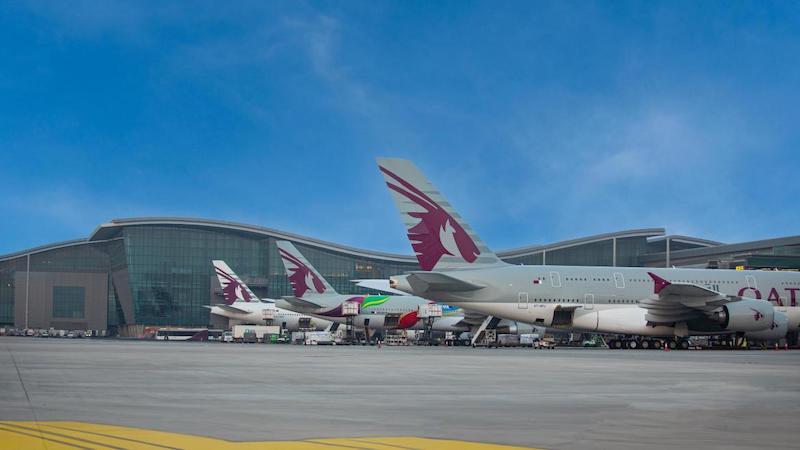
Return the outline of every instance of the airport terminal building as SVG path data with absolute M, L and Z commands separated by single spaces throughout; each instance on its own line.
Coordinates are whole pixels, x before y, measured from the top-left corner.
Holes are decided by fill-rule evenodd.
M 145 326 L 180 326 L 187 327 L 220 326 L 203 306 L 223 302 L 210 262 L 213 258 L 225 260 L 260 297 L 278 298 L 292 293 L 275 245 L 276 240 L 290 240 L 341 293 L 367 293 L 351 283 L 351 279 L 382 278 L 419 269 L 415 257 L 353 248 L 263 227 L 212 220 L 181 218 L 133 218 L 114 220 L 99 226 L 86 238 L 37 247 L 0 257 L 0 326 L 23 328 L 92 329 L 132 335 Z M 683 236 L 667 235 L 662 227 L 615 232 L 550 244 L 518 248 L 497 252 L 504 261 L 517 264 L 678 267 L 800 269 L 800 236 L 730 244 Z

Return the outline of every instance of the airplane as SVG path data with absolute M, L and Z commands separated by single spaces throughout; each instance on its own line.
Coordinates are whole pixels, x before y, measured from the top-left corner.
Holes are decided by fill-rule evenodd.
M 421 308 L 434 302 L 414 296 L 406 295 L 344 295 L 338 293 L 289 241 L 277 241 L 279 255 L 283 261 L 294 295 L 285 297 L 281 306 L 297 312 L 343 324 L 347 323 L 347 317 L 342 313 L 346 303 L 357 303 L 359 313 L 353 317 L 353 325 L 360 328 L 382 331 L 389 329 L 406 329 L 421 330 L 425 327 L 419 316 Z M 463 323 L 464 316 L 460 309 L 442 305 L 442 316 L 433 320 L 432 331 L 459 332 L 469 331 L 469 327 Z
M 245 324 L 265 324 L 267 320 L 271 320 L 274 325 L 281 325 L 286 331 L 295 331 L 309 329 L 320 331 L 329 329 L 333 325 L 330 321 L 301 314 L 297 312 L 277 307 L 272 300 L 265 302 L 260 300 L 224 261 L 214 259 L 212 263 L 219 281 L 225 303 L 210 306 L 204 305 L 211 313 Z
M 492 327 L 500 334 L 536 334 L 543 337 L 547 332 L 554 333 L 564 333 L 564 330 L 547 330 L 546 327 L 536 326 L 530 324 L 497 318 Z M 390 279 L 360 279 L 358 280 L 350 280 L 358 286 L 367 289 L 381 291 L 402 296 L 409 296 L 409 293 L 390 287 Z M 487 318 L 486 314 L 477 313 L 466 310 L 460 310 L 464 316 L 463 323 L 469 327 L 470 331 L 474 338 L 475 332 Z M 446 304 L 442 307 L 449 307 Z
M 379 168 L 407 229 L 407 235 L 422 270 L 390 277 L 390 287 L 425 298 L 442 302 L 487 315 L 487 321 L 493 316 L 553 328 L 564 328 L 576 331 L 629 336 L 609 343 L 612 348 L 661 346 L 661 337 L 670 348 L 688 348 L 687 336 L 696 335 L 732 335 L 759 340 L 777 340 L 800 329 L 800 312 L 795 294 L 800 290 L 800 273 L 772 271 L 738 271 L 734 270 L 579 266 L 513 265 L 500 260 L 454 210 L 451 205 L 411 161 L 391 158 L 377 158 Z M 762 292 L 769 292 L 768 299 L 762 299 Z

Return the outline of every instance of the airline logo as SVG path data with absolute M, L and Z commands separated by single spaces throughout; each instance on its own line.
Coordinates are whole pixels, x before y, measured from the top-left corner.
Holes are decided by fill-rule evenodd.
M 366 296 L 363 300 L 360 307 L 364 309 L 372 307 L 379 306 L 387 302 L 391 298 L 388 296 Z
M 283 249 L 279 248 L 280 257 L 295 267 L 286 269 L 289 273 L 288 277 L 292 286 L 293 291 L 296 297 L 301 298 L 307 291 L 312 290 L 322 294 L 325 290 L 325 286 L 319 276 L 298 258 Z
M 764 316 L 761 312 L 753 308 L 749 308 L 754 312 L 754 320 L 756 321 L 760 321 Z
M 444 255 L 459 256 L 466 262 L 471 263 L 475 261 L 480 252 L 474 241 L 456 220 L 432 199 L 420 190 L 388 169 L 380 166 L 381 171 L 397 183 L 387 181 L 388 187 L 423 208 L 425 212 L 408 212 L 409 216 L 420 220 L 417 224 L 408 229 L 408 237 L 422 269 L 426 271 L 432 270 Z
M 226 304 L 230 305 L 238 300 L 241 301 L 248 302 L 252 300 L 250 294 L 244 289 L 239 281 L 230 274 L 227 273 L 219 267 L 214 267 L 221 283 L 223 296 Z

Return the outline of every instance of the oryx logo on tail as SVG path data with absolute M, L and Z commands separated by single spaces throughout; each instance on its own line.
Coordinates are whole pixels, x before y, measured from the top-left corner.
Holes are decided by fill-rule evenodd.
M 321 294 L 326 290 L 325 285 L 318 275 L 298 258 L 282 248 L 278 248 L 280 256 L 294 267 L 287 267 L 288 277 L 292 286 L 295 296 L 301 299 L 308 290 L 313 290 Z
M 230 305 L 237 301 L 241 301 L 248 302 L 252 300 L 251 296 L 236 278 L 219 267 L 215 267 L 216 274 L 218 275 L 222 289 L 223 296 L 226 304 Z
M 442 207 L 422 191 L 383 166 L 379 166 L 381 171 L 397 183 L 387 181 L 387 186 L 392 190 L 400 194 L 423 208 L 425 212 L 407 212 L 409 216 L 419 219 L 418 223 L 408 229 L 408 236 L 422 269 L 428 271 L 432 270 L 444 255 L 459 256 L 468 263 L 474 262 L 481 253 L 473 240 L 460 224 Z

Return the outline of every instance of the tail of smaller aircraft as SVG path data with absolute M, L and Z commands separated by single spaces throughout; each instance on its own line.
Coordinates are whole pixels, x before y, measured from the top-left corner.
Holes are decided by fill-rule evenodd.
M 428 271 L 476 267 L 482 265 L 504 264 L 480 239 L 476 233 L 465 223 L 443 196 L 411 161 L 391 158 L 377 158 L 379 167 L 407 229 L 407 234 L 422 269 Z
M 248 302 L 253 301 L 257 302 L 259 299 L 249 288 L 233 271 L 224 261 L 218 260 L 213 260 L 212 263 L 221 286 L 225 304 L 230 305 L 237 301 L 241 301 Z
M 295 297 L 300 298 L 317 295 L 324 295 L 338 294 L 333 288 L 306 259 L 290 241 L 277 241 L 278 251 L 281 257 Z

